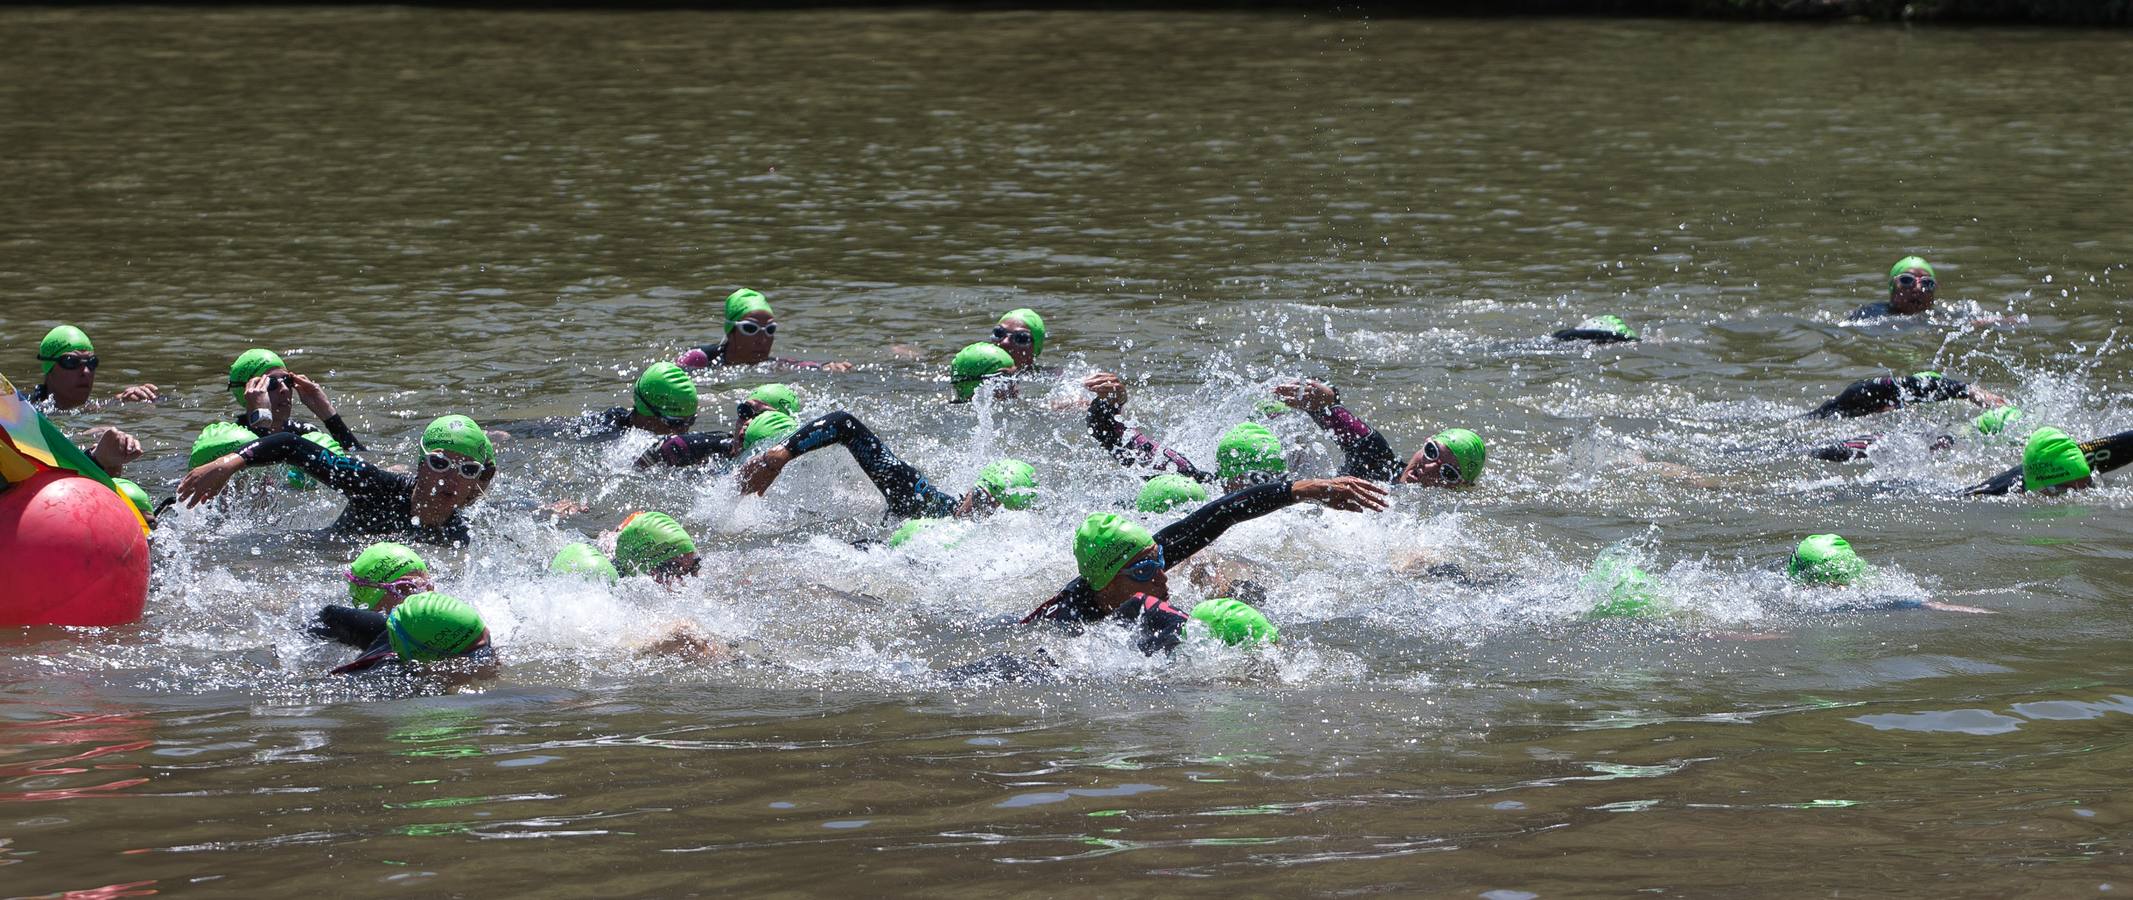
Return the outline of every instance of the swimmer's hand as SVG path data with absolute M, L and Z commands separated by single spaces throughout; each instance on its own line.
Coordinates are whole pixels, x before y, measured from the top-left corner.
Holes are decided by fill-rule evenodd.
M 2004 396 L 1986 390 L 1972 385 L 1968 390 L 1968 398 L 1975 404 L 1981 407 L 1992 408 L 2004 406 L 2009 403 Z
M 1292 482 L 1291 495 L 1300 500 L 1317 503 L 1333 509 L 1358 512 L 1386 510 L 1387 506 L 1387 488 L 1379 483 L 1358 477 L 1346 476 L 1328 479 L 1311 479 Z
M 1951 604 L 1928 600 L 1921 603 L 1924 608 L 1939 611 L 1978 614 L 1996 614 L 1993 610 L 1983 608 Z
M 251 378 L 246 384 L 245 388 L 246 408 L 250 410 L 270 410 L 269 392 L 271 384 L 271 376 L 262 374 Z
M 125 432 L 114 428 L 106 428 L 97 435 L 96 442 L 90 454 L 91 458 L 109 474 L 118 476 L 125 465 L 138 459 L 144 454 L 140 442 Z
M 852 371 L 854 367 L 853 363 L 842 361 L 831 361 L 821 364 L 820 369 L 825 372 L 832 373 L 846 373 Z
M 539 507 L 541 510 L 561 516 L 569 516 L 582 514 L 590 511 L 590 507 L 583 503 L 568 499 L 564 499 Z
M 218 495 L 234 475 L 245 467 L 246 463 L 243 457 L 235 453 L 231 453 L 191 470 L 181 480 L 177 487 L 177 497 L 189 509 Z
M 1309 413 L 1318 413 L 1339 403 L 1337 392 L 1331 387 L 1317 380 L 1301 379 L 1273 388 L 1274 395 L 1288 406 Z
M 160 396 L 157 386 L 153 384 L 142 384 L 126 388 L 118 392 L 114 399 L 118 402 L 155 402 Z
M 1099 372 L 1084 379 L 1083 387 L 1094 395 L 1097 400 L 1105 402 L 1114 407 L 1123 407 L 1129 401 L 1129 393 L 1126 385 L 1115 373 Z
M 889 347 L 888 351 L 891 356 L 898 359 L 917 361 L 926 359 L 930 354 L 924 349 L 908 344 L 896 344 Z
M 781 445 L 764 452 L 744 465 L 736 475 L 742 495 L 753 494 L 759 496 L 765 493 L 794 455 L 785 447 Z
M 337 413 L 323 387 L 307 376 L 291 373 L 290 377 L 297 395 L 301 402 L 321 420 L 332 419 Z

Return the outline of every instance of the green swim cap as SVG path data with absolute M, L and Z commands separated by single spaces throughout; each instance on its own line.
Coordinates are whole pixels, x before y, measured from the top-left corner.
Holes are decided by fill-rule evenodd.
M 633 392 L 633 409 L 639 414 L 651 416 L 680 418 L 696 416 L 699 408 L 699 397 L 695 383 L 687 371 L 674 363 L 661 361 L 648 367 L 636 381 Z
M 1449 428 L 1436 434 L 1431 439 L 1450 452 L 1454 464 L 1458 469 L 1463 483 L 1471 484 L 1476 482 L 1484 469 L 1486 458 L 1486 447 L 1482 438 L 1474 432 L 1463 428 Z
M 1021 319 L 1028 326 L 1032 336 L 1032 359 L 1040 356 L 1044 346 L 1046 334 L 1046 327 L 1040 315 L 1028 308 L 1018 308 L 1003 315 L 1000 320 Z
M 413 573 L 429 574 L 426 562 L 411 548 L 397 542 L 379 542 L 368 547 L 354 560 L 349 570 L 354 579 L 379 584 L 391 583 Z M 351 581 L 349 591 L 353 601 L 359 608 L 374 609 L 388 598 L 382 588 L 359 585 Z
M 1037 498 L 1037 482 L 1035 470 L 1031 465 L 1019 459 L 1005 458 L 990 463 L 980 471 L 976 485 L 1007 509 L 1024 510 L 1033 506 Z
M 1228 597 L 1201 602 L 1192 609 L 1189 619 L 1203 628 L 1212 636 L 1231 646 L 1249 643 L 1272 643 L 1278 640 L 1278 629 L 1258 610 L 1248 604 Z
M 1787 574 L 1793 581 L 1804 584 L 1840 586 L 1849 585 L 1865 573 L 1867 566 L 1843 537 L 1833 534 L 1809 535 L 1801 541 L 1788 561 Z
M 1216 452 L 1217 476 L 1226 480 L 1253 472 L 1282 473 L 1287 470 L 1279 439 L 1262 424 L 1247 422 L 1231 427 L 1219 440 Z
M 2022 463 L 2024 490 L 2035 491 L 2090 477 L 2092 470 L 2078 443 L 2059 429 L 2047 426 L 2038 429 L 2029 435 L 2024 451 Z
M 1888 283 L 1891 290 L 1895 290 L 1897 286 L 1896 278 L 1911 268 L 1921 268 L 1928 277 L 1936 277 L 1932 267 L 1923 257 L 1913 256 L 1907 256 L 1894 264 L 1888 272 Z
M 795 390 L 789 386 L 781 383 L 774 383 L 759 386 L 747 395 L 748 400 L 761 403 L 770 408 L 796 418 L 800 414 L 801 406 L 800 400 Z
M 61 325 L 51 329 L 44 337 L 38 346 L 38 359 L 42 361 L 44 374 L 50 374 L 60 356 L 69 352 L 93 352 L 93 347 L 85 333 L 73 325 Z
M 148 493 L 138 484 L 128 479 L 113 477 L 112 482 L 115 490 L 129 502 L 145 518 L 153 517 L 154 503 Z
M 991 343 L 972 343 L 957 353 L 951 364 L 952 381 L 958 401 L 971 399 L 980 383 L 986 378 L 1014 367 L 1014 361 L 1006 351 Z
M 1273 418 L 1285 415 L 1294 410 L 1278 398 L 1268 397 L 1262 397 L 1254 402 L 1254 415 L 1263 418 Z
M 725 301 L 725 330 L 729 332 L 733 330 L 738 322 L 751 313 L 758 312 L 771 313 L 772 309 L 764 295 L 752 289 L 742 288 L 729 295 Z
M 422 435 L 421 446 L 422 452 L 443 451 L 456 452 L 483 464 L 494 465 L 495 454 L 492 442 L 485 432 L 469 417 L 455 414 L 438 418 L 427 426 Z
M 1147 529 L 1125 517 L 1112 513 L 1096 513 L 1090 515 L 1076 530 L 1074 538 L 1074 553 L 1079 573 L 1092 587 L 1099 590 L 1111 583 L 1133 557 L 1155 544 L 1153 537 Z
M 1664 604 L 1658 595 L 1656 581 L 1618 552 L 1606 552 L 1597 558 L 1591 571 L 1581 580 L 1580 587 L 1604 596 L 1587 614 L 1589 618 L 1621 618 L 1657 615 L 1664 612 Z
M 1203 485 L 1187 477 L 1173 473 L 1166 473 L 1150 479 L 1145 483 L 1136 500 L 1136 509 L 1146 513 L 1160 513 L 1167 512 L 1180 505 L 1202 502 L 1208 499 L 1208 492 Z
M 400 658 L 418 661 L 435 661 L 459 656 L 475 648 L 486 633 L 485 627 L 477 611 L 466 602 L 436 592 L 423 592 L 410 597 L 390 613 L 387 620 L 387 630 L 392 649 Z
M 906 521 L 890 535 L 887 542 L 889 547 L 894 548 L 900 547 L 921 533 L 945 521 L 940 518 L 917 518 Z
M 613 563 L 599 550 L 591 544 L 581 542 L 568 545 L 562 548 L 551 561 L 549 568 L 550 574 L 581 576 L 589 579 L 596 578 L 612 583 L 618 580 L 619 575 Z
M 248 428 L 229 422 L 218 422 L 209 425 L 201 431 L 192 447 L 188 464 L 192 468 L 197 468 L 238 450 L 260 438 Z
M 647 511 L 633 514 L 625 523 L 617 539 L 613 563 L 620 573 L 628 575 L 648 574 L 659 566 L 697 550 L 696 545 L 679 522 L 663 512 Z
M 1577 330 L 1609 332 L 1625 338 L 1638 338 L 1638 333 L 1630 327 L 1618 315 L 1606 314 L 1586 319 L 1577 326 Z
M 255 348 L 246 351 L 233 362 L 229 371 L 229 388 L 234 399 L 242 403 L 246 385 L 253 379 L 273 369 L 286 367 L 284 361 L 273 351 L 261 348 Z
M 2008 426 L 2020 420 L 2024 415 L 2020 409 L 2011 405 L 2007 405 L 1985 411 L 1974 418 L 1972 424 L 1977 433 L 1987 436 L 1996 436 L 2005 431 Z
M 313 443 L 338 456 L 347 456 L 346 451 L 330 434 L 323 432 L 307 432 L 302 435 L 302 439 Z M 312 489 L 316 484 L 304 470 L 293 465 L 284 466 L 286 484 L 293 489 Z
M 789 414 L 776 410 L 768 410 L 753 417 L 744 431 L 742 452 L 747 453 L 765 444 L 781 441 L 799 429 L 799 425 Z

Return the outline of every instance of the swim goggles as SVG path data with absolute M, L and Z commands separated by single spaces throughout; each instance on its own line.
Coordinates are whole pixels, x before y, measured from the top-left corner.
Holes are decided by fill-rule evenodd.
M 1895 279 L 1896 285 L 1903 289 L 1921 288 L 1926 291 L 1930 292 L 1935 290 L 1938 282 L 1930 276 L 1918 276 L 1907 272 L 1900 275 Z
M 734 328 L 743 335 L 752 336 L 758 333 L 774 336 L 778 325 L 774 322 L 759 324 L 752 320 L 742 319 L 734 323 Z
M 1154 546 L 1155 556 L 1133 564 L 1125 569 L 1122 574 L 1131 580 L 1140 583 L 1150 582 L 1167 569 L 1161 544 Z
M 433 472 L 444 473 L 456 469 L 461 476 L 468 479 L 478 479 L 490 470 L 490 465 L 472 460 L 456 462 L 438 452 L 431 452 L 425 456 L 425 464 Z
M 66 370 L 76 370 L 85 368 L 93 372 L 100 366 L 100 357 L 93 355 L 84 357 L 70 356 L 48 357 L 39 357 L 39 361 L 52 362 L 59 368 Z
M 1444 451 L 1435 440 L 1425 442 L 1421 451 L 1426 461 L 1439 463 L 1438 471 L 1441 478 L 1448 483 L 1462 483 L 1461 473 L 1455 464 L 1448 462 L 1440 462 L 1440 458 L 1449 457 L 1448 452 Z
M 995 326 L 992 331 L 993 336 L 995 340 L 1008 340 L 1017 345 L 1031 345 L 1034 341 L 1033 333 L 1029 331 L 1011 330 L 1003 326 Z

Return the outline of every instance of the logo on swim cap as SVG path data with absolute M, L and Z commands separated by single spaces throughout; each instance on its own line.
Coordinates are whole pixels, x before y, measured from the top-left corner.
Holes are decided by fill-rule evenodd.
M 984 380 L 1014 367 L 1014 360 L 1006 351 L 991 343 L 972 343 L 958 352 L 951 362 L 951 378 L 958 401 L 966 401 L 972 398 L 977 388 Z
M 752 289 L 743 288 L 733 292 L 725 299 L 725 330 L 731 332 L 743 318 L 755 312 L 772 313 L 772 309 L 764 295 Z
M 1250 421 L 1233 426 L 1219 440 L 1216 452 L 1217 476 L 1225 480 L 1241 477 L 1251 473 L 1281 474 L 1287 470 L 1279 439 L 1265 426 Z
M 1787 574 L 1793 580 L 1803 584 L 1837 586 L 1850 585 L 1866 572 L 1867 566 L 1843 537 L 1835 534 L 1809 535 L 1801 541 L 1788 561 Z
M 61 325 L 53 328 L 45 335 L 39 345 L 37 357 L 42 363 L 44 374 L 50 374 L 60 356 L 70 352 L 93 352 L 93 347 L 85 333 L 73 325 Z
M 494 464 L 494 447 L 488 435 L 469 417 L 455 414 L 437 418 L 424 429 L 420 446 L 424 452 L 439 451 L 455 452 L 486 465 Z
M 1099 590 L 1110 584 L 1131 559 L 1155 544 L 1152 535 L 1143 527 L 1122 516 L 1111 513 L 1096 513 L 1091 515 L 1078 527 L 1074 537 L 1074 553 L 1079 573 L 1092 587 Z
M 671 362 L 658 362 L 647 368 L 636 381 L 633 393 L 634 409 L 639 414 L 658 417 L 685 418 L 696 416 L 699 408 L 699 397 L 695 383 L 685 369 Z
M 1192 479 L 1173 473 L 1166 473 L 1150 479 L 1145 483 L 1136 500 L 1136 508 L 1143 513 L 1160 513 L 1167 512 L 1180 505 L 1205 501 L 1209 496 L 1205 487 Z
M 439 593 L 427 592 L 414 595 L 393 610 L 387 619 L 387 631 L 392 649 L 400 658 L 418 661 L 432 661 L 456 657 L 474 649 L 486 632 L 478 612 L 466 602 Z
M 995 461 L 981 470 L 976 484 L 1006 509 L 1023 510 L 1035 505 L 1037 482 L 1034 468 L 1024 461 L 1010 458 Z
M 2038 491 L 2086 478 L 2092 474 L 2091 467 L 2078 443 L 2059 429 L 2047 426 L 2038 429 L 2027 438 L 2022 464 L 2024 489 L 2028 491 Z

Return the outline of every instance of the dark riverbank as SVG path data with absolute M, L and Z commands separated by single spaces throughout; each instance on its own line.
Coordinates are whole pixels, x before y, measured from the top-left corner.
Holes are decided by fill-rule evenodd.
M 906 0 L 581 0 L 520 0 L 513 2 L 462 0 L 455 2 L 420 2 L 395 5 L 491 8 L 605 10 L 679 9 L 769 10 L 909 7 L 960 10 L 1063 9 L 1256 11 L 1307 10 L 1333 15 L 1386 17 L 1573 16 L 1673 17 L 1760 21 L 1947 22 L 2122 26 L 2133 23 L 2133 0 L 1455 0 L 1319 2 L 1308 0 L 1165 0 L 1161 2 L 1125 2 L 1121 0 L 1041 0 L 1037 2 L 910 2 Z M 205 5 L 254 5 L 241 3 Z

